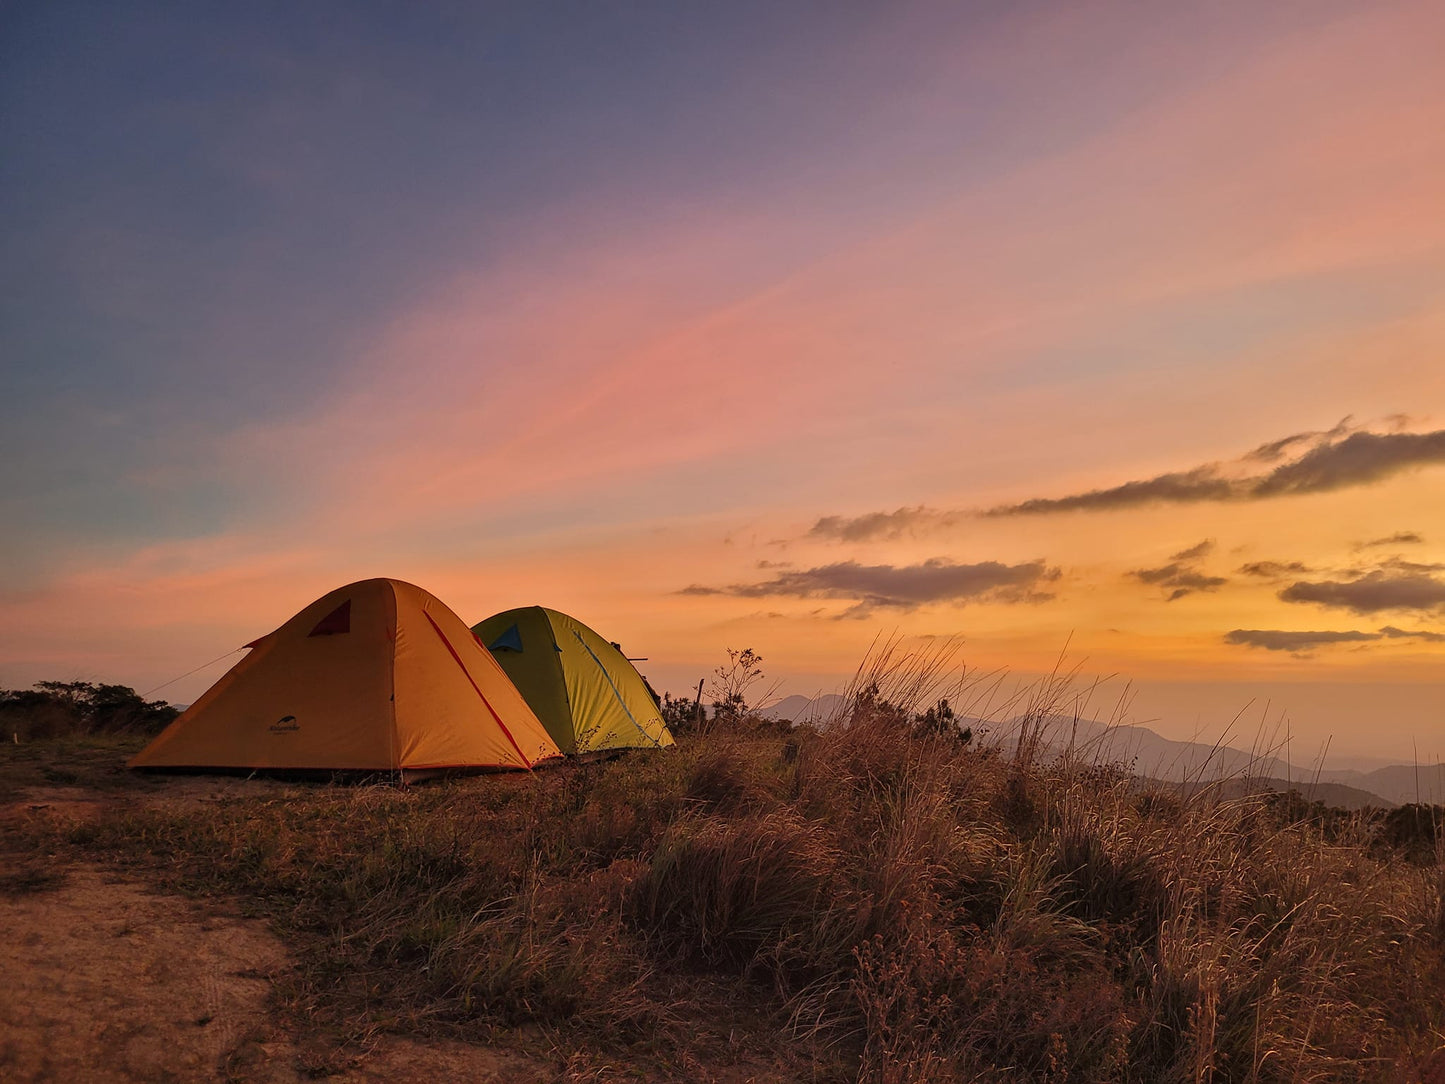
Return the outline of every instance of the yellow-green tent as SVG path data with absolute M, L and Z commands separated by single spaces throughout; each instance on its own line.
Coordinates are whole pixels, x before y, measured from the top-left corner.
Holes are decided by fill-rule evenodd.
M 587 753 L 629 747 L 655 748 L 674 744 L 646 682 L 619 649 L 585 624 L 565 614 L 536 605 L 501 612 L 472 627 L 473 633 L 493 654 L 564 753 Z
M 482 648 L 456 613 L 420 587 L 392 579 L 371 579 L 344 586 L 317 600 L 273 632 L 253 642 L 246 656 L 129 763 L 134 767 L 397 770 L 410 774 L 457 768 L 526 768 L 559 752 L 555 743 L 490 653 Z

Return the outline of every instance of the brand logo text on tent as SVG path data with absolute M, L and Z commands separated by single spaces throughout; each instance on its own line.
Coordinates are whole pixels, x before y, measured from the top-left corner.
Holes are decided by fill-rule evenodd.
M 289 733 L 299 731 L 300 727 L 299 723 L 294 715 L 286 715 L 273 724 L 269 728 L 270 732 L 275 733 Z

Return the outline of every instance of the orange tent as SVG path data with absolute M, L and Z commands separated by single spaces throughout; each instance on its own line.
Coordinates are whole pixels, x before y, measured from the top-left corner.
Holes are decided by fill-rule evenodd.
M 277 630 L 249 644 L 250 652 L 129 763 L 136 768 L 186 767 L 432 771 L 453 768 L 525 768 L 560 753 L 556 744 L 489 652 L 478 643 L 461 619 L 428 592 L 400 580 L 370 579 L 338 588 L 310 605 Z

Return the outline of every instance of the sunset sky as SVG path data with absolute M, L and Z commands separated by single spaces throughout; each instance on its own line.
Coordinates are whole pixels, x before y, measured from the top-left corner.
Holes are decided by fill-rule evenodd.
M 469 621 L 534 601 L 570 612 L 625 646 L 657 686 L 682 693 L 735 648 L 754 647 L 784 694 L 835 690 L 881 632 L 920 646 L 959 636 L 968 666 L 1029 676 L 1066 657 L 1086 675 L 1115 675 L 1099 702 L 1171 737 L 1232 735 L 1247 746 L 1262 721 L 1285 723 L 1295 757 L 1445 758 L 1445 4 L 983 3 L 9 5 L 0 17 L 0 403 L 0 686 L 74 677 L 150 689 L 240 647 L 340 583 L 385 574 L 426 586 Z M 185 704 L 221 675 L 225 659 L 156 693 Z

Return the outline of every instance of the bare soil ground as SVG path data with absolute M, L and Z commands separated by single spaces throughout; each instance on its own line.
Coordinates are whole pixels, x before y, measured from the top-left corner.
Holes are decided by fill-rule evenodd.
M 92 866 L 51 867 L 42 860 L 11 874 L 10 890 L 0 900 L 0 1079 L 17 1082 L 92 1081 L 102 1084 L 167 1081 L 300 1082 L 323 1074 L 336 1081 L 536 1081 L 557 1079 L 556 1069 L 516 1054 L 458 1042 L 419 1042 L 385 1035 L 340 1057 L 319 1038 L 290 1032 L 273 1013 L 273 988 L 291 966 L 286 950 L 262 920 L 244 918 L 224 901 L 201 902 L 150 892 L 140 880 Z M 21 819 L 40 816 L 84 820 L 108 806 L 146 803 L 192 805 L 224 801 L 240 787 L 286 789 L 273 781 L 195 778 L 169 780 L 163 791 L 113 793 L 72 786 L 28 787 L 0 807 L 0 832 Z

